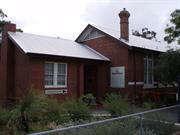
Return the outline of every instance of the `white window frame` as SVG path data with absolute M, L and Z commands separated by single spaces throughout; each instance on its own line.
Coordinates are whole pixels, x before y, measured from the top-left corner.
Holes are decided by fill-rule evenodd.
M 54 64 L 54 70 L 53 81 L 53 85 L 44 85 L 46 89 L 47 88 L 66 88 L 67 86 L 67 63 L 63 63 L 53 62 L 45 62 L 45 64 L 48 63 Z M 59 85 L 57 84 L 58 80 L 57 81 L 58 73 L 58 64 L 65 64 L 65 73 L 66 71 L 65 76 L 65 85 Z M 44 84 L 45 82 L 45 75 L 44 77 Z M 44 72 L 45 74 L 45 71 Z
M 147 63 L 147 67 L 144 67 L 144 71 L 145 71 L 145 68 L 147 68 L 146 78 L 144 78 L 144 88 L 154 88 L 154 75 L 153 75 L 153 68 L 154 68 L 154 58 L 153 58 L 153 55 L 151 55 L 151 58 L 148 57 L 148 55 L 146 55 L 146 57 L 144 58 L 144 62 L 146 60 Z M 149 78 L 149 61 L 152 61 L 152 83 L 148 83 L 148 78 Z M 147 83 L 145 83 L 145 79 L 146 79 Z

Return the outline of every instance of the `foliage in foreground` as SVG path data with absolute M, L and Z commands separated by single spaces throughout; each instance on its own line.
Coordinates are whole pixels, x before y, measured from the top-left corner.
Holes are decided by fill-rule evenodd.
M 129 113 L 130 111 L 130 105 L 128 103 L 126 98 L 124 98 L 119 94 L 115 94 L 111 93 L 113 94 L 108 94 L 105 99 L 104 104 L 105 108 L 114 116 L 121 116 Z
M 48 124 L 53 123 L 55 123 L 55 125 L 65 122 L 69 120 L 66 114 L 67 114 L 67 111 L 64 109 L 59 105 L 58 105 L 57 101 L 48 99 L 45 95 L 36 93 L 30 92 L 27 96 L 22 99 L 19 104 L 18 104 L 12 109 L 10 113 L 10 117 L 7 123 L 7 126 L 9 130 L 12 130 L 12 132 L 19 131 L 23 131 L 27 133 L 34 130 L 34 127 L 37 131 L 38 129 L 39 126 L 39 130 L 43 130 L 48 128 Z
M 7 122 L 9 117 L 9 113 L 7 112 L 10 112 L 6 109 L 2 107 L 0 107 L 0 127 L 6 125 L 6 121 Z
M 25 97 L 13 108 L 9 111 L 0 107 L 0 134 L 6 134 L 19 135 L 27 133 L 53 129 L 59 127 L 64 127 L 71 126 L 75 124 L 83 124 L 80 122 L 86 123 L 92 120 L 94 121 L 98 119 L 92 119 L 89 114 L 89 109 L 87 105 L 80 100 L 74 100 L 70 99 L 65 101 L 61 104 L 54 100 L 48 98 L 43 94 L 30 93 Z M 140 130 L 140 120 L 132 116 L 131 119 L 127 119 L 101 124 L 95 126 L 91 126 L 86 128 L 80 128 L 68 131 L 64 134 L 71 134 L 71 135 L 75 134 L 84 135 L 88 134 L 89 135 L 95 135 L 93 134 L 102 135 L 106 134 L 111 135 L 138 135 Z M 156 117 L 153 119 L 158 121 L 147 121 L 143 119 L 143 130 L 142 130 L 145 135 L 167 135 L 171 133 L 173 128 L 173 124 L 167 124 L 163 123 Z M 129 112 L 129 108 L 127 108 L 128 104 L 125 98 L 123 98 L 119 95 L 113 94 L 109 94 L 111 95 L 107 95 L 106 101 L 104 101 L 108 103 L 105 105 L 109 105 L 111 109 L 117 109 L 117 111 L 112 114 L 121 115 L 125 114 Z M 7 125 L 6 132 L 1 133 L 4 129 L 3 125 Z M 112 108 L 117 106 L 120 108 Z
M 66 100 L 66 101 L 62 103 L 63 109 L 64 107 L 67 111 L 70 117 L 74 122 L 76 121 L 89 119 L 90 118 L 90 114 L 88 105 L 80 100 L 77 101 L 72 99 L 70 99 Z
M 173 124 L 167 123 L 165 123 L 159 120 L 156 121 L 152 120 L 143 120 L 142 129 L 140 129 L 140 119 L 135 118 L 131 117 L 133 118 L 129 118 L 122 120 L 106 123 L 99 124 L 97 125 L 93 125 L 88 127 L 82 128 L 73 129 L 60 133 L 60 135 L 99 135 L 140 135 L 141 133 L 144 135 L 169 135 L 173 133 L 173 128 L 174 130 Z
M 96 125 L 85 128 L 73 129 L 67 132 L 61 133 L 61 135 L 78 135 L 76 134 L 81 135 L 134 135 L 136 132 L 137 131 L 135 125 L 134 121 L 131 119 L 123 121 L 119 121 L 107 123 Z
M 63 125 L 72 121 L 74 122 L 84 120 L 90 119 L 89 108 L 85 103 L 71 99 L 67 100 L 62 103 L 60 103 L 55 100 L 51 99 L 40 93 L 29 92 L 29 94 L 27 95 L 9 110 L 0 107 L 0 129 L 1 127 L 0 135 L 2 131 L 4 135 L 5 134 L 23 134 L 31 132 L 36 132 L 46 130 L 53 129 L 60 126 L 61 125 Z M 7 133 L 3 132 L 3 130 L 9 132 Z

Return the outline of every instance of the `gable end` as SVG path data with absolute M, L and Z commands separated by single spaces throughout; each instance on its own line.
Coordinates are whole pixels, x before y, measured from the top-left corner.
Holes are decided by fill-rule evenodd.
M 96 29 L 93 28 L 93 27 L 89 27 L 86 29 L 85 30 L 82 34 L 77 40 L 77 42 L 82 42 L 94 39 L 99 38 L 104 36 L 106 35 Z

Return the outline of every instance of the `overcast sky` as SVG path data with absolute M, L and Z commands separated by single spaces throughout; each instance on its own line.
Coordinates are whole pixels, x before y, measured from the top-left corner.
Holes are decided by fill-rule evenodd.
M 21 28 L 24 32 L 29 33 L 60 37 L 63 38 L 75 40 L 75 39 L 81 32 L 85 28 L 87 24 L 92 24 L 109 28 L 119 30 L 119 20 L 118 13 L 125 7 L 131 14 L 129 22 L 130 26 L 130 34 L 133 28 L 135 30 L 140 30 L 144 27 L 148 27 L 150 30 L 154 30 L 157 34 L 157 39 L 162 40 L 164 36 L 164 30 L 168 21 L 169 23 L 170 13 L 176 9 L 180 9 L 180 0 L 0 0 L 0 7 L 8 16 L 9 20 L 14 23 L 16 23 L 18 28 Z

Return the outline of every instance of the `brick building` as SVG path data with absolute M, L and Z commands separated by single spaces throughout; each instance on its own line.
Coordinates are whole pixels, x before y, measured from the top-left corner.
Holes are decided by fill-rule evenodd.
M 61 99 L 68 97 L 78 97 L 87 93 L 92 93 L 98 100 L 104 97 L 106 93 L 111 92 L 130 93 L 134 97 L 139 96 L 139 94 L 145 91 L 156 91 L 173 89 L 173 86 L 165 86 L 155 81 L 153 74 L 153 67 L 157 62 L 159 54 L 166 51 L 171 48 L 177 49 L 177 46 L 170 46 L 129 34 L 129 23 L 128 19 L 130 15 L 125 9 L 119 13 L 120 21 L 120 31 L 115 31 L 104 27 L 94 26 L 89 24 L 82 32 L 75 41 L 65 40 L 65 39 L 42 36 L 17 32 L 16 31 L 16 24 L 5 24 L 3 28 L 2 42 L 0 48 L 0 98 L 1 102 L 14 100 L 19 98 L 26 94 L 31 88 L 36 89 L 56 98 Z

